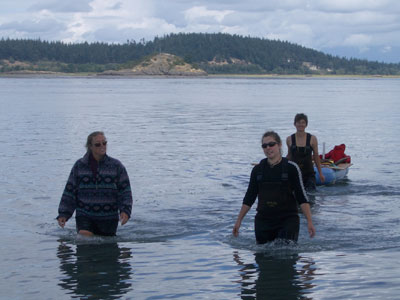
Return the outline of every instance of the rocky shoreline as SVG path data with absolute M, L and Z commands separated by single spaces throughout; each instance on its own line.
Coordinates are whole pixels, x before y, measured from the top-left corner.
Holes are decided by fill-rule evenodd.
M 112 70 L 107 71 L 97 74 L 100 76 L 207 76 L 208 74 L 203 70 L 195 67 L 185 62 L 180 58 L 174 55 L 165 53 L 161 53 L 143 61 L 138 65 L 131 69 L 125 69 L 116 71 Z

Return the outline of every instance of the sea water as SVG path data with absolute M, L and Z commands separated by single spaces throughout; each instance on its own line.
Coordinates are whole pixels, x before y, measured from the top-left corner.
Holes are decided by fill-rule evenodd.
M 399 180 L 400 80 L 383 78 L 78 78 L 58 77 L 6 78 L 0 79 L 0 187 L 0 299 L 330 299 L 398 299 L 400 290 L 400 221 Z M 313 240 L 308 237 L 305 220 L 302 215 L 298 245 L 265 244 L 256 246 L 253 225 L 255 207 L 245 218 L 238 238 L 233 238 L 231 232 L 245 194 L 252 166 L 264 157 L 259 142 L 265 130 L 276 130 L 284 139 L 295 131 L 292 120 L 299 111 L 309 116 L 308 131 L 318 138 L 320 152 L 324 141 L 327 151 L 339 144 L 344 144 L 353 164 L 346 179 L 337 185 L 320 187 L 311 197 L 313 218 L 317 233 Z M 124 163 L 130 177 L 134 198 L 132 219 L 119 229 L 116 238 L 83 238 L 76 235 L 74 218 L 69 221 L 64 229 L 59 228 L 55 219 L 60 198 L 72 165 L 84 154 L 87 134 L 103 129 L 108 140 L 108 154 Z

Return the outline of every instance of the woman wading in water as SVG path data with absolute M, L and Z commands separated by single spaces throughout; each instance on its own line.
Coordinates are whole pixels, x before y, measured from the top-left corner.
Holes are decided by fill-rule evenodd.
M 233 235 L 237 237 L 243 219 L 250 209 L 258 196 L 257 213 L 255 217 L 255 233 L 257 243 L 261 244 L 278 239 L 293 241 L 298 241 L 299 227 L 298 204 L 307 220 L 307 226 L 310 237 L 314 237 L 315 231 L 312 221 L 310 206 L 308 200 L 301 178 L 301 173 L 297 165 L 281 155 L 282 142 L 278 134 L 272 131 L 264 133 L 262 140 L 262 148 L 267 158 L 261 160 L 259 164 L 254 167 L 251 173 L 250 180 L 247 191 L 243 200 L 242 206 L 233 229 Z
M 287 158 L 292 161 L 293 161 L 299 166 L 302 173 L 302 177 L 306 190 L 309 191 L 315 190 L 316 186 L 316 182 L 313 159 L 319 173 L 320 181 L 324 183 L 325 178 L 322 173 L 320 160 L 318 152 L 318 142 L 316 136 L 310 134 L 305 131 L 308 124 L 308 117 L 304 114 L 300 113 L 295 115 L 294 124 L 296 128 L 296 133 L 293 134 L 286 139 L 288 150 Z

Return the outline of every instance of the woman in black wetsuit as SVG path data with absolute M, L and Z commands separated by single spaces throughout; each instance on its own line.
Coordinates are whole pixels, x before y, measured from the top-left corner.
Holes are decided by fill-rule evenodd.
M 304 185 L 307 191 L 315 190 L 316 186 L 316 181 L 313 162 L 314 161 L 318 171 L 321 183 L 325 181 L 325 178 L 321 170 L 321 164 L 318 152 L 318 142 L 316 136 L 310 134 L 304 131 L 308 124 L 308 119 L 306 115 L 301 113 L 295 115 L 294 124 L 296 128 L 296 133 L 286 138 L 286 141 L 288 149 L 288 153 L 287 158 L 290 160 L 295 162 L 300 168 Z
M 243 219 L 258 197 L 257 213 L 255 219 L 255 232 L 257 243 L 262 244 L 277 239 L 297 241 L 299 230 L 298 203 L 307 220 L 308 226 L 308 231 L 311 238 L 315 235 L 315 229 L 312 222 L 310 207 L 307 196 L 302 183 L 300 170 L 297 165 L 286 158 L 282 158 L 281 151 L 282 143 L 278 134 L 272 131 L 264 133 L 262 140 L 262 148 L 267 157 L 252 169 L 249 185 L 240 211 L 233 229 L 233 235 L 238 236 L 240 227 Z

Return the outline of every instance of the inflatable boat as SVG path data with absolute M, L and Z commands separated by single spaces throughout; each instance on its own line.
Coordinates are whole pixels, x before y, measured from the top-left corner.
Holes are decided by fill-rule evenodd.
M 316 184 L 319 185 L 327 185 L 334 184 L 339 181 L 344 179 L 347 175 L 350 167 L 353 164 L 349 163 L 341 163 L 337 164 L 331 164 L 327 165 L 322 163 L 321 170 L 325 178 L 325 181 L 323 182 L 320 181 L 319 173 L 316 167 L 314 166 L 315 173 L 316 179 Z

